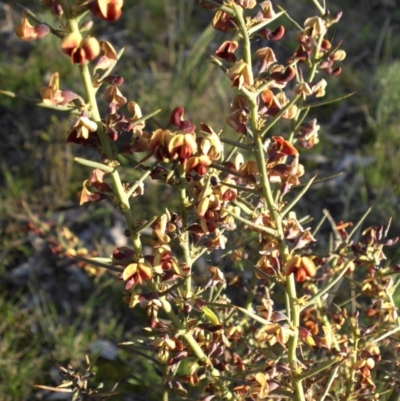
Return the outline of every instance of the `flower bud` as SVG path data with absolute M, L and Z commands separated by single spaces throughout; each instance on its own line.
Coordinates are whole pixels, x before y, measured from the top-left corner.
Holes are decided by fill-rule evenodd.
M 93 25 L 93 21 L 89 20 L 91 21 L 87 21 L 82 24 L 80 28 L 80 32 L 89 31 L 92 29 Z

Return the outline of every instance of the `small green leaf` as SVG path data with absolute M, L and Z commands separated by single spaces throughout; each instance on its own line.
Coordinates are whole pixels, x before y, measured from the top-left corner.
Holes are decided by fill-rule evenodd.
M 215 326 L 220 325 L 218 318 L 212 310 L 205 306 L 204 305 L 203 309 L 202 309 L 207 319 Z

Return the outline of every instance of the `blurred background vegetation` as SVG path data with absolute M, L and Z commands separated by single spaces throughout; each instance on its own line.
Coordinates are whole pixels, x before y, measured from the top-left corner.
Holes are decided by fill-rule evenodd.
M 141 316 L 141 310 L 129 310 L 121 301 L 122 285 L 106 274 L 93 278 L 73 263 L 65 260 L 55 247 L 61 241 L 74 248 L 85 247 L 104 256 L 123 243 L 123 224 L 111 207 L 102 203 L 79 208 L 76 195 L 89 171 L 71 162 L 73 155 L 95 156 L 85 149 L 64 144 L 70 119 L 63 114 L 34 108 L 28 104 L 0 97 L 0 121 L 3 139 L 0 148 L 0 392 L 4 400 L 62 399 L 32 389 L 32 383 L 55 385 L 59 379 L 55 362 L 84 367 L 85 352 L 97 359 L 97 379 L 106 383 L 105 390 L 120 380 L 121 395 L 111 398 L 117 400 L 160 400 L 160 379 L 145 359 L 127 349 L 114 347 L 117 342 L 126 341 L 141 329 L 134 324 Z M 322 177 L 341 172 L 341 176 L 314 186 L 301 206 L 303 213 L 319 218 L 324 207 L 338 220 L 357 220 L 370 205 L 374 207 L 367 221 L 372 224 L 385 224 L 393 216 L 392 236 L 399 232 L 400 160 L 400 12 L 395 0 L 339 0 L 327 3 L 331 12 L 343 11 L 343 18 L 330 33 L 329 39 L 336 43 L 343 40 L 342 48 L 348 52 L 341 75 L 329 80 L 329 97 L 334 98 L 352 92 L 356 94 L 342 102 L 323 107 L 315 112 L 321 126 L 320 143 L 302 159 L 310 173 Z M 108 40 L 118 49 L 125 45 L 124 55 L 116 71 L 126 79 L 121 91 L 130 100 L 135 100 L 146 114 L 158 108 L 164 109 L 157 119 L 165 121 L 173 107 L 184 104 L 188 117 L 195 123 L 206 122 L 217 131 L 228 128 L 225 121 L 232 93 L 229 82 L 215 66 L 208 62 L 209 56 L 226 37 L 210 28 L 211 13 L 200 8 L 195 0 L 127 0 L 123 17 L 112 26 L 96 20 L 95 33 L 99 38 Z M 0 31 L 2 46 L 0 57 L 0 88 L 33 97 L 38 96 L 38 89 L 46 85 L 52 72 L 59 71 L 62 87 L 81 93 L 77 71 L 60 52 L 56 38 L 50 36 L 39 42 L 20 42 L 13 33 L 15 24 L 19 23 L 20 11 L 10 3 L 2 2 L 0 6 Z M 136 212 L 144 217 L 152 215 L 159 206 L 160 197 L 170 196 L 163 187 L 148 184 L 150 189 L 141 200 Z M 310 0 L 281 0 L 280 4 L 301 24 L 305 18 L 316 13 Z M 36 1 L 25 1 L 24 6 L 31 7 L 43 20 L 55 22 L 50 13 L 40 11 Z M 398 261 L 398 251 L 391 249 L 388 263 Z M 291 54 L 286 44 L 276 48 L 277 53 Z M 285 19 L 275 22 L 291 28 Z

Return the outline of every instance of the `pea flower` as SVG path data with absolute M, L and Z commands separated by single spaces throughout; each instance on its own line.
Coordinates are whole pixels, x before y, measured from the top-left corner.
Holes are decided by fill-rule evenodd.
M 301 282 L 305 281 L 307 277 L 313 277 L 316 273 L 316 267 L 314 263 L 310 258 L 306 257 L 302 257 L 298 255 L 296 255 L 289 259 L 286 263 L 284 267 L 284 274 L 288 276 L 294 273 L 296 282 Z
M 276 14 L 274 10 L 273 9 L 272 4 L 270 0 L 260 2 L 259 6 L 261 7 L 261 11 L 260 11 L 254 16 L 253 20 L 256 22 L 261 22 L 270 20 L 274 18 Z
M 59 90 L 59 73 L 55 71 L 52 75 L 49 82 L 49 85 L 40 89 L 39 92 L 42 98 L 44 104 L 53 105 L 65 105 L 76 99 L 81 99 L 83 104 L 83 101 L 80 96 L 71 91 L 67 90 Z
M 92 37 L 87 38 L 83 39 L 82 34 L 75 32 L 73 32 L 64 37 L 61 44 L 62 51 L 66 54 L 70 56 L 72 64 L 83 64 L 87 61 L 93 60 L 99 55 L 100 51 L 100 47 L 99 43 L 96 38 Z
M 43 24 L 39 24 L 33 27 L 29 22 L 26 11 L 24 11 L 22 15 L 21 24 L 15 27 L 15 32 L 18 38 L 24 41 L 29 41 L 39 39 L 41 39 L 49 33 L 51 29 L 47 25 Z
M 221 11 L 217 11 L 213 19 L 212 24 L 215 30 L 219 31 L 228 32 L 235 30 L 237 27 L 236 23 L 228 13 Z
M 236 61 L 236 57 L 234 53 L 238 47 L 238 42 L 236 41 L 225 41 L 215 52 L 215 53 L 218 57 L 226 60 L 229 62 L 234 62 Z
M 244 85 L 245 87 L 252 86 L 254 83 L 253 73 L 248 64 L 243 60 L 238 61 L 228 70 L 227 75 L 229 79 L 231 79 L 233 88 L 235 85 L 240 90 Z
M 89 118 L 86 113 L 82 113 L 82 114 L 74 120 L 71 124 L 69 131 L 68 130 L 67 142 L 72 142 L 83 145 L 89 142 L 90 144 L 90 139 L 97 130 L 97 123 Z
M 305 33 L 311 37 L 314 38 L 318 37 L 320 35 L 324 35 L 327 31 L 324 20 L 320 17 L 316 16 L 315 17 L 311 17 L 307 19 L 304 23 L 305 29 Z
M 177 127 L 181 130 L 187 133 L 192 133 L 195 131 L 196 127 L 187 120 L 184 120 L 184 108 L 180 106 L 173 109 L 170 116 L 170 121 L 169 119 L 170 124 Z
M 102 97 L 108 104 L 108 113 L 111 114 L 115 114 L 119 108 L 123 106 L 127 103 L 127 99 L 123 96 L 119 89 L 114 85 L 109 85 L 105 90 Z
M 94 16 L 105 20 L 110 22 L 114 22 L 119 19 L 122 13 L 122 9 L 124 1 L 122 0 L 94 0 L 89 3 L 88 7 L 91 12 Z
M 260 73 L 264 72 L 265 71 L 273 64 L 277 62 L 277 60 L 274 51 L 269 47 L 265 47 L 258 50 L 257 50 L 255 54 L 259 61 L 259 63 L 258 68 Z
M 150 280 L 153 276 L 153 269 L 149 261 L 144 260 L 136 263 L 132 263 L 128 265 L 125 269 L 122 274 L 122 279 L 126 282 L 125 289 L 127 290 L 137 285 L 143 283 L 143 281 Z
M 99 42 L 100 48 L 100 57 L 95 66 L 94 71 L 98 70 L 96 69 L 101 69 L 105 70 L 111 66 L 111 65 L 117 61 L 117 53 L 114 48 L 109 42 L 105 41 L 101 41 Z
M 63 10 L 61 5 L 58 1 L 54 0 L 42 0 L 40 1 L 43 6 L 50 8 L 51 11 L 53 15 L 55 15 L 59 17 L 63 15 Z

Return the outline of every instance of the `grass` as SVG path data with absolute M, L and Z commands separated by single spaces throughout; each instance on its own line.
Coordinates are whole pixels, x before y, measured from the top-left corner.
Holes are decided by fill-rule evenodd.
M 29 314 L 27 308 L 23 306 L 18 295 L 7 299 L 4 297 L 0 298 L 0 311 L 2 318 L 2 322 L 0 328 L 0 336 L 2 340 L 0 344 L 0 353 L 2 356 L 0 364 L 0 393 L 4 395 L 6 401 L 10 400 L 24 399 L 30 392 L 30 385 L 37 379 L 41 378 L 41 372 L 44 366 L 47 357 L 40 352 L 40 341 L 38 336 L 32 336 L 29 330 L 29 326 L 35 323 L 35 317 Z
M 0 252 L 0 275 L 8 278 L 0 283 L 0 356 L 0 392 L 6 401 L 39 399 L 31 384 L 54 384 L 56 373 L 52 359 L 84 368 L 84 356 L 92 342 L 101 338 L 116 342 L 127 340 L 135 331 L 135 313 L 121 305 L 121 287 L 104 277 L 87 287 L 82 286 L 75 292 L 68 289 L 68 283 L 74 282 L 76 272 L 56 265 L 60 262 L 50 255 L 47 248 L 38 254 L 31 234 L 25 230 L 28 218 L 21 201 L 25 201 L 36 215 L 44 221 L 50 221 L 54 212 L 77 206 L 76 195 L 88 173 L 87 169 L 72 163 L 72 155 L 86 156 L 85 151 L 64 144 L 68 121 L 63 114 L 40 110 L 0 97 L 0 115 L 6 140 L 0 151 L 2 162 L 0 169 L 0 234 L 2 245 Z M 344 183 L 346 199 L 336 199 L 338 190 L 325 186 L 313 194 L 315 202 L 323 203 L 327 200 L 339 216 L 346 218 L 356 213 L 360 215 L 371 202 L 378 204 L 372 217 L 373 222 L 399 215 L 399 153 L 400 63 L 389 61 L 397 55 L 400 37 L 390 25 L 383 34 L 378 60 L 379 68 L 366 58 L 361 49 L 375 47 L 383 26 L 378 17 L 387 11 L 381 10 L 375 20 L 366 14 L 355 20 L 354 11 L 343 1 L 338 3 L 353 22 L 338 26 L 338 35 L 342 35 L 349 56 L 342 75 L 336 81 L 332 98 L 356 90 L 357 94 L 347 101 L 348 108 L 333 128 L 335 136 L 344 138 L 339 146 L 332 146 L 329 163 L 342 159 L 344 151 L 355 152 L 357 147 L 363 156 L 374 156 L 374 163 L 365 167 L 355 166 Z M 125 96 L 139 103 L 144 114 L 163 107 L 163 113 L 156 118 L 164 122 L 173 106 L 185 105 L 187 117 L 208 123 L 217 131 L 222 129 L 229 105 L 228 82 L 212 63 L 204 63 L 222 37 L 206 25 L 209 14 L 199 8 L 194 0 L 164 1 L 150 0 L 128 4 L 119 28 L 99 28 L 99 32 L 118 48 L 127 44 L 125 54 L 117 71 L 127 82 L 122 89 Z M 0 55 L 0 82 L 7 82 L 7 89 L 28 96 L 38 96 L 38 88 L 46 85 L 51 72 L 60 71 L 62 88 L 76 89 L 77 72 L 72 73 L 70 64 L 57 57 L 53 38 L 35 43 L 20 43 L 10 35 L 5 42 L 7 50 Z M 139 394 L 145 388 L 155 388 L 152 400 L 160 399 L 161 384 L 158 376 L 146 359 L 125 348 L 118 351 L 118 374 L 109 361 L 99 357 L 96 365 L 98 381 L 106 381 L 106 389 L 121 380 L 120 389 L 128 394 Z M 31 273 L 30 279 L 22 284 L 8 280 L 9 273 L 35 256 L 46 266 L 45 272 Z M 90 208 L 85 208 L 86 215 L 71 224 L 78 234 L 91 222 L 106 221 L 111 227 L 116 216 L 105 206 L 95 212 Z M 140 216 L 146 217 L 158 208 L 157 199 L 167 195 L 155 184 L 152 193 L 143 198 L 143 208 L 137 211 Z M 106 254 L 112 248 L 99 233 L 97 239 L 99 251 Z M 326 108 L 322 120 L 328 125 L 330 117 L 341 106 L 336 104 Z M 290 4 L 301 13 L 305 2 Z M 395 218 L 393 231 L 399 231 L 400 225 Z M 314 167 L 323 171 L 324 167 L 315 162 Z M 394 262 L 399 255 L 394 252 L 391 257 Z M 49 273 L 52 262 L 56 267 Z M 355 136 L 354 145 L 348 145 Z M 14 13 L 15 23 L 19 12 Z

